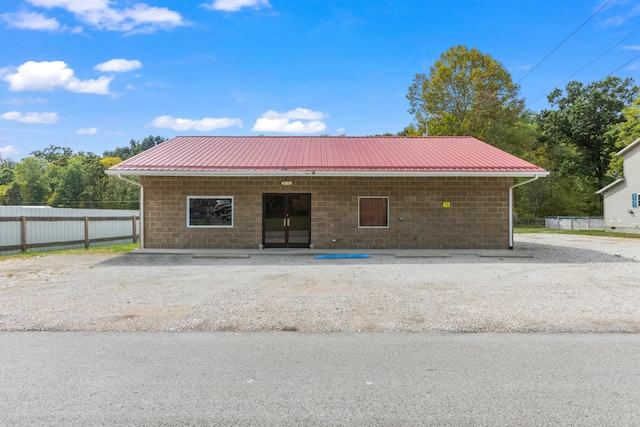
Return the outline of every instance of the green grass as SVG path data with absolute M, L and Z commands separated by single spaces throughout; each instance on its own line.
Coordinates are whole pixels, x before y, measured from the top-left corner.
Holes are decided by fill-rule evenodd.
M 600 230 L 565 230 L 549 229 L 538 227 L 514 227 L 514 233 L 526 233 L 549 234 L 562 234 L 579 235 L 603 237 L 637 238 L 640 238 L 640 233 L 607 232 Z
M 100 246 L 91 247 L 87 249 L 82 248 L 61 250 L 45 251 L 33 251 L 29 250 L 23 253 L 8 255 L 0 255 L 0 260 L 11 258 L 27 258 L 45 255 L 53 255 L 57 254 L 72 255 L 81 255 L 85 254 L 100 255 L 129 252 L 135 249 L 139 248 L 139 243 L 129 243 L 127 244 L 123 244 Z

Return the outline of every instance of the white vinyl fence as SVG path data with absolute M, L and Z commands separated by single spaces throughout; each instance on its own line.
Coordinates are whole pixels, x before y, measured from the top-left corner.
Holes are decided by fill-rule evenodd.
M 578 217 L 557 216 L 553 217 L 545 217 L 545 228 L 549 229 L 572 230 L 604 230 L 604 217 Z
M 0 255 L 4 255 L 22 252 L 29 250 L 40 251 L 75 248 L 113 244 L 137 242 L 139 237 L 140 223 L 139 210 L 72 209 L 68 208 L 26 207 L 0 206 Z

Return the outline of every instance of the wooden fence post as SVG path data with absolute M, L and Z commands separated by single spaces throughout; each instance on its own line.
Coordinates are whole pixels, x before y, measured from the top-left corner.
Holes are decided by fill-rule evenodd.
M 85 216 L 84 219 L 84 224 L 85 244 L 85 249 L 88 249 L 89 247 L 89 220 L 88 216 Z
M 136 215 L 133 215 L 132 218 L 132 223 L 133 239 L 133 243 L 137 243 L 137 220 Z
M 22 240 L 22 252 L 26 252 L 27 248 L 27 241 L 26 222 L 26 216 L 22 216 L 21 219 L 22 228 L 21 232 Z

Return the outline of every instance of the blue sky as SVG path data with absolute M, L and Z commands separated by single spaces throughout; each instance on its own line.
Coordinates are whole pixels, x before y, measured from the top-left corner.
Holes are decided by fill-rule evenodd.
M 633 0 L 481 1 L 385 1 L 195 0 L 1 0 L 0 11 L 0 154 L 17 160 L 52 144 L 98 154 L 152 134 L 169 138 L 178 135 L 368 135 L 401 131 L 411 120 L 405 95 L 416 73 L 426 72 L 444 50 L 459 44 L 480 49 L 502 63 L 519 85 L 529 108 L 536 111 L 548 107 L 545 95 L 568 79 L 589 83 L 611 74 L 640 79 L 640 5 Z M 562 41 L 606 3 L 605 7 L 545 61 L 533 68 Z M 607 54 L 578 72 L 609 49 Z

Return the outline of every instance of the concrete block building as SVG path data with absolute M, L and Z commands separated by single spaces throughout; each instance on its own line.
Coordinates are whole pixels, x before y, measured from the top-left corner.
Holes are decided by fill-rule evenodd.
M 130 175 L 140 176 L 141 191 L 142 245 L 147 248 L 186 249 L 253 249 L 259 247 L 308 247 L 320 249 L 481 249 L 502 249 L 512 247 L 512 195 L 515 178 L 529 178 L 526 182 L 549 174 L 541 168 L 471 137 L 310 137 L 306 136 L 196 137 L 175 137 L 109 169 L 106 173 L 126 179 Z

